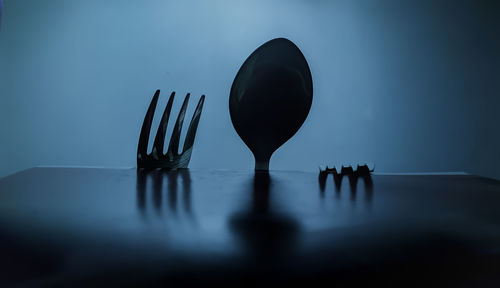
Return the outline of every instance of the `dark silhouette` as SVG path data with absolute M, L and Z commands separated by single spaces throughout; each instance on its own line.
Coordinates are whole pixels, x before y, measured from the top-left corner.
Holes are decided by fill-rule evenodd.
M 346 166 L 342 165 L 340 171 L 335 166 L 332 168 L 321 166 L 320 167 L 320 175 L 323 174 L 331 174 L 341 176 L 348 176 L 353 175 L 362 176 L 367 175 L 374 171 L 374 167 L 370 168 L 368 164 L 360 165 L 358 163 L 356 170 L 353 169 L 352 166 Z
M 181 168 L 187 168 L 189 163 L 197 129 L 203 106 L 205 95 L 202 95 L 198 103 L 189 126 L 183 148 L 182 153 L 178 154 L 180 137 L 188 103 L 190 96 L 189 92 L 186 96 L 176 121 L 166 154 L 163 154 L 166 131 L 175 93 L 171 93 L 170 97 L 161 119 L 154 142 L 153 148 L 151 154 L 147 153 L 149 139 L 151 127 L 156 106 L 159 98 L 160 90 L 157 90 L 153 97 L 144 119 L 139 139 L 137 155 L 137 162 L 138 168 L 155 169 L 159 168 L 164 169 L 173 170 Z
M 229 102 L 229 108 L 232 122 L 235 130 L 252 152 L 255 158 L 255 170 L 268 170 L 270 159 L 274 151 L 282 145 L 296 133 L 306 119 L 312 103 L 313 91 L 311 72 L 305 58 L 297 46 L 287 39 L 277 38 L 265 43 L 254 51 L 245 61 L 238 72 L 232 85 Z

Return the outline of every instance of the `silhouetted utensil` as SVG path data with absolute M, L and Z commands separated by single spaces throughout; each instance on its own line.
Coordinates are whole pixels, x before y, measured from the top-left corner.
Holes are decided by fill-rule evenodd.
M 349 180 L 349 184 L 351 192 L 351 199 L 355 200 L 355 195 L 357 187 L 358 178 L 362 178 L 365 185 L 366 199 L 369 203 L 371 201 L 373 190 L 373 184 L 371 174 L 374 170 L 374 165 L 367 165 L 369 164 L 360 165 L 358 164 L 355 170 L 351 165 L 347 166 L 341 165 L 341 168 L 339 169 L 335 166 L 332 168 L 320 166 L 319 179 L 319 184 L 321 192 L 323 193 L 325 189 L 326 181 L 328 175 L 332 173 L 335 186 L 337 192 L 339 193 L 342 182 L 343 177 L 347 176 Z
M 229 102 L 229 108 L 232 122 L 236 131 L 255 156 L 255 170 L 269 170 L 269 161 L 273 153 L 277 149 L 295 134 L 306 119 L 312 103 L 313 89 L 311 73 L 305 57 L 296 45 L 287 39 L 279 38 L 267 42 L 258 48 L 248 57 L 239 70 L 232 85 Z
M 187 168 L 190 160 L 193 145 L 204 101 L 205 95 L 202 95 L 198 103 L 189 126 L 184 144 L 182 153 L 178 154 L 179 142 L 183 123 L 190 95 L 189 92 L 186 96 L 176 121 L 166 154 L 163 153 L 166 131 L 175 93 L 174 91 L 171 94 L 161 119 L 155 138 L 152 152 L 148 155 L 147 151 L 151 127 L 155 110 L 159 96 L 161 90 L 157 90 L 152 100 L 145 116 L 140 135 L 138 147 L 137 158 L 138 168 L 142 168 L 155 169 L 159 168 L 164 169 L 170 169 Z
M 359 176 L 368 175 L 373 172 L 374 172 L 375 167 L 373 164 L 371 165 L 366 164 L 362 165 L 358 164 L 356 169 L 349 165 L 347 166 L 341 165 L 341 167 L 339 170 L 335 165 L 331 168 L 322 166 L 319 167 L 320 171 L 320 174 L 331 174 L 343 176 L 345 175 L 349 176 L 350 175 L 354 175 Z

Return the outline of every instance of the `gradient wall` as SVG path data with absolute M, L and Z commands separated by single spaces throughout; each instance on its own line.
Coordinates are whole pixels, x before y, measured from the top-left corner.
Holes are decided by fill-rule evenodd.
M 253 169 L 253 157 L 232 128 L 228 110 L 229 90 L 236 73 L 247 56 L 261 44 L 275 37 L 286 37 L 296 43 L 309 61 L 314 83 L 314 100 L 309 116 L 301 130 L 272 156 L 271 169 L 316 171 L 318 164 L 374 162 L 378 172 L 419 172 L 462 171 L 500 178 L 500 114 L 500 1 L 430 0 L 423 1 L 375 0 L 314 1 L 216 0 L 143 1 L 107 0 L 5 0 L 0 31 L 0 176 L 38 165 L 134 166 L 137 141 L 144 114 L 156 88 L 163 89 L 160 105 L 164 105 L 171 90 L 178 91 L 173 111 L 178 111 L 183 94 L 190 91 L 193 96 L 188 115 L 194 110 L 195 102 L 202 93 L 207 95 L 190 167 L 201 169 Z

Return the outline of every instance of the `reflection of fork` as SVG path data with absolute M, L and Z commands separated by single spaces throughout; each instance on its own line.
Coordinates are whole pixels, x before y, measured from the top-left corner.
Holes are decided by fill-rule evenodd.
M 182 153 L 178 154 L 180 136 L 188 102 L 190 97 L 189 92 L 186 96 L 176 121 L 169 144 L 168 149 L 166 154 L 163 153 L 166 131 L 175 93 L 171 94 L 161 119 L 154 142 L 153 148 L 151 154 L 147 153 L 148 144 L 153 117 L 159 96 L 161 90 L 157 90 L 154 95 L 146 114 L 142 127 L 139 140 L 137 156 L 137 160 L 138 168 L 142 168 L 155 169 L 159 168 L 173 170 L 180 168 L 187 168 L 190 160 L 193 145 L 204 101 L 205 95 L 202 95 L 198 103 L 189 126 L 184 143 Z
M 182 169 L 175 171 L 146 170 L 142 169 L 137 170 L 137 206 L 143 214 L 150 209 L 148 206 L 146 199 L 148 194 L 152 196 L 152 204 L 157 212 L 161 212 L 165 208 L 174 214 L 177 212 L 179 203 L 178 196 L 180 189 L 182 193 L 183 210 L 192 218 L 191 199 L 191 179 L 189 169 Z M 166 192 L 168 206 L 164 206 L 162 199 Z M 181 189 L 178 188 L 178 181 L 179 177 L 182 181 Z M 168 186 L 167 184 L 166 190 L 163 184 L 164 180 L 167 180 Z M 152 180 L 151 184 L 147 185 L 148 179 Z

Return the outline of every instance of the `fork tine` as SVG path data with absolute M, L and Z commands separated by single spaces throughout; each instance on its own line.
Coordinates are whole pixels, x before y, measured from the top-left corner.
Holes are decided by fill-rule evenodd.
M 202 95 L 198 103 L 192 118 L 187 132 L 186 137 L 183 148 L 183 153 L 187 150 L 191 148 L 192 148 L 195 138 L 198 125 L 200 119 L 201 113 L 203 107 L 205 96 L 206 95 Z
M 159 156 L 163 155 L 163 152 L 165 137 L 166 132 L 169 118 L 175 94 L 175 90 L 174 92 L 172 92 L 170 96 L 166 107 L 163 114 L 155 137 L 153 149 L 153 153 L 157 153 L 158 157 Z
M 144 158 L 147 154 L 148 143 L 149 139 L 150 131 L 155 110 L 159 96 L 161 90 L 157 90 L 155 93 L 145 116 L 141 130 L 138 147 L 138 155 L 137 153 L 138 160 Z
M 167 153 L 169 158 L 172 159 L 171 157 L 175 155 L 179 155 L 178 150 L 181 132 L 182 132 L 182 127 L 186 112 L 188 103 L 190 97 L 190 93 L 187 93 L 181 109 L 177 118 L 172 134 Z

